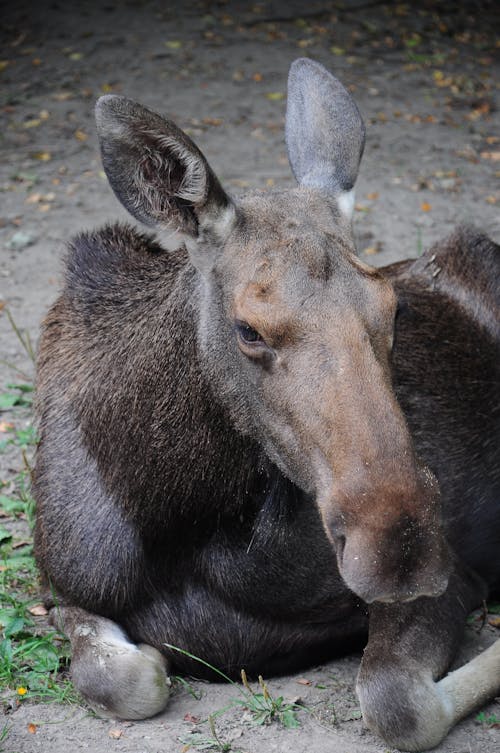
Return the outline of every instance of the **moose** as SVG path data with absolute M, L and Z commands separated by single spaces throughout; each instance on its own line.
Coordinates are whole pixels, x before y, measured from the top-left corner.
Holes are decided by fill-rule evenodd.
M 97 101 L 96 118 L 104 168 L 114 193 L 134 218 L 159 233 L 177 232 L 183 240 L 174 251 L 130 225 L 117 224 L 77 236 L 69 245 L 62 292 L 44 320 L 38 358 L 37 405 L 40 438 L 33 481 L 38 513 L 34 546 L 52 622 L 66 632 L 72 644 L 72 677 L 77 688 L 98 712 L 131 720 L 154 716 L 168 703 L 170 670 L 211 677 L 210 671 L 176 646 L 232 676 L 291 672 L 366 643 L 356 687 L 365 723 L 390 745 L 413 752 L 436 746 L 457 722 L 500 691 L 500 640 L 462 667 L 446 674 L 460 645 L 467 615 L 500 586 L 500 339 L 499 318 L 500 247 L 475 229 L 461 228 L 418 258 L 375 270 L 357 257 L 352 234 L 353 191 L 365 142 L 364 122 L 350 94 L 323 66 L 309 59 L 298 59 L 290 66 L 285 139 L 297 187 L 229 197 L 196 144 L 172 122 L 121 96 L 107 95 Z

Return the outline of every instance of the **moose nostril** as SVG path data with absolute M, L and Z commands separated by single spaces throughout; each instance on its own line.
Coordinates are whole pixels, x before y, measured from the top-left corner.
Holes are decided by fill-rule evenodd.
M 346 537 L 343 535 L 336 535 L 334 538 L 334 542 L 335 550 L 339 567 L 342 566 L 344 550 L 346 541 Z

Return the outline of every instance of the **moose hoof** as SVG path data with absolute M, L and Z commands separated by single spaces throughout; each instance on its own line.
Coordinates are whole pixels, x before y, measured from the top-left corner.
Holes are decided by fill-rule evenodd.
M 411 675 L 407 673 L 402 674 L 401 669 L 386 668 L 382 671 L 377 671 L 371 678 L 360 673 L 356 688 L 365 724 L 375 733 L 391 746 L 403 751 L 425 751 L 439 744 L 448 732 L 452 723 L 452 711 L 449 700 L 432 679 L 417 672 Z
M 165 657 L 151 645 L 132 643 L 117 624 L 105 618 L 87 613 L 75 607 L 60 610 L 60 616 L 51 614 L 52 622 L 57 624 L 62 622 L 71 642 L 72 647 L 71 676 L 76 688 L 98 715 L 138 720 L 153 716 L 163 710 L 167 703 L 170 692 L 170 681 L 167 675 L 167 663 Z

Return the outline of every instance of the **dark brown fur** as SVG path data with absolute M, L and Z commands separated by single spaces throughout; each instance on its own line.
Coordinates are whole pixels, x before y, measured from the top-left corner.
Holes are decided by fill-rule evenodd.
M 165 646 L 175 644 L 235 676 L 243 666 L 251 673 L 287 671 L 348 649 L 371 631 L 357 686 L 365 720 L 391 743 L 417 750 L 438 742 L 454 722 L 495 691 L 496 673 L 477 695 L 474 680 L 447 677 L 441 689 L 433 682 L 445 672 L 458 647 L 468 611 L 500 586 L 499 339 L 498 327 L 500 248 L 473 229 L 462 229 L 418 259 L 374 271 L 355 257 L 345 193 L 354 183 L 364 137 L 359 113 L 342 86 L 317 64 L 299 60 L 292 69 L 287 124 L 292 166 L 302 186 L 291 191 L 246 196 L 237 206 L 227 197 L 199 151 L 176 126 L 121 98 L 105 98 L 97 111 L 105 166 L 117 196 L 137 217 L 165 224 L 171 216 L 187 237 L 187 247 L 172 253 L 132 228 L 117 225 L 75 238 L 68 254 L 63 292 L 43 323 L 38 369 L 39 443 L 34 481 L 37 502 L 36 555 L 44 578 L 60 602 L 56 617 L 72 636 L 76 683 L 95 706 L 136 719 L 157 712 L 167 700 L 164 693 L 149 708 L 138 689 L 132 709 L 126 703 L 131 678 L 149 672 L 165 674 L 157 649 L 182 671 L 205 675 L 203 666 Z M 317 135 L 329 96 L 342 116 L 326 147 Z M 323 157 L 309 166 L 309 154 L 293 154 L 310 138 Z M 104 681 L 100 667 L 113 640 L 120 647 Z M 305 107 L 319 110 L 318 118 L 295 122 Z M 121 674 L 123 648 L 131 660 L 131 675 Z M 148 645 L 139 654 L 127 640 Z

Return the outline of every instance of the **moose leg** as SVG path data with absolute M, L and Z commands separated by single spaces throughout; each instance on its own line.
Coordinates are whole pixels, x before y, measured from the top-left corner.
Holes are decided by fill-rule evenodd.
M 500 691 L 500 640 L 462 667 L 437 681 L 446 672 L 460 644 L 467 614 L 477 604 L 483 588 L 474 574 L 463 572 L 459 573 L 452 574 L 447 591 L 439 598 L 423 597 L 411 602 L 372 605 L 370 611 L 369 639 L 358 676 L 356 687 L 365 723 L 392 746 L 408 751 L 420 751 L 436 746 L 456 723 L 495 695 Z
M 111 620 L 72 606 L 53 607 L 50 612 L 50 622 L 68 636 L 72 647 L 71 674 L 74 685 L 99 715 L 118 717 L 124 719 L 144 719 L 162 711 L 168 700 L 170 689 L 166 660 L 158 650 L 146 644 L 135 644 L 130 642 L 123 630 Z

